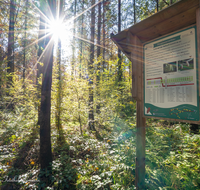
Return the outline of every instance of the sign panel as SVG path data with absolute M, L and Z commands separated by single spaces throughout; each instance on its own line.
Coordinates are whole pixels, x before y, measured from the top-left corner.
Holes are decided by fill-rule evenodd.
M 198 84 L 197 51 L 196 26 L 194 26 L 153 41 L 149 42 L 144 45 L 144 115 L 147 116 L 167 118 L 199 121 L 199 105 Z

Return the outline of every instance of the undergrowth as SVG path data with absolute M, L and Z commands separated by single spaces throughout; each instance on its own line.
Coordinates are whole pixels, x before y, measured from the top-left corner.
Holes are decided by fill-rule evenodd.
M 89 132 L 87 126 L 87 114 L 88 110 L 87 105 L 87 81 L 76 80 L 76 84 L 67 77 L 63 81 L 63 85 L 68 89 L 63 89 L 61 110 L 62 130 L 62 141 L 60 141 L 59 134 L 55 125 L 55 110 L 56 82 L 52 85 L 52 99 L 51 138 L 53 158 L 51 184 L 48 189 L 58 189 L 115 190 L 119 189 L 130 190 L 135 189 L 135 168 L 136 146 L 136 104 L 132 99 L 128 87 L 128 81 L 123 82 L 119 89 L 115 82 L 112 78 L 105 75 L 104 80 L 101 85 L 101 99 L 95 101 L 95 107 L 99 102 L 101 106 L 100 113 L 95 113 L 95 126 L 101 137 L 100 139 L 96 138 L 95 132 Z M 0 183 L 1 189 L 42 189 L 43 185 L 39 183 L 40 176 L 39 153 L 39 127 L 37 124 L 37 98 L 35 92 L 35 86 L 27 81 L 27 92 L 24 96 L 23 89 L 19 88 L 20 84 L 16 83 L 12 90 L 13 96 L 11 97 L 14 108 L 12 111 L 6 109 L 7 102 L 11 102 L 6 96 L 1 100 L 0 121 L 0 134 L 1 138 L 0 145 Z M 195 190 L 200 188 L 200 135 L 191 133 L 189 129 L 189 124 L 181 123 L 172 124 L 165 121 L 148 119 L 146 123 L 146 165 L 145 188 L 150 190 L 161 189 Z M 84 133 L 80 134 L 80 127 Z

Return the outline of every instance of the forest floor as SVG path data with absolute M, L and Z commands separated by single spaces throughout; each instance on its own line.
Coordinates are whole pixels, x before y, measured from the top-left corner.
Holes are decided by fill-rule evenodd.
M 52 181 L 52 189 L 122 189 L 126 190 L 130 189 L 134 189 L 135 177 L 135 138 L 136 134 L 135 121 L 135 116 L 130 120 L 117 117 L 111 121 L 112 130 L 98 129 L 101 133 L 103 140 L 96 139 L 95 134 L 88 133 L 86 127 L 81 137 L 77 123 L 72 124 L 71 126 L 63 125 L 63 133 L 64 141 L 60 142 L 55 126 L 52 126 L 53 176 Z M 200 189 L 200 134 L 190 134 L 189 128 L 189 124 L 172 124 L 164 121 L 154 120 L 148 120 L 146 130 L 146 189 L 188 189 L 186 190 Z M 26 128 L 23 132 L 17 127 L 11 128 L 8 127 L 1 131 L 0 158 L 0 171 L 1 189 L 38 189 L 39 162 L 39 127 Z

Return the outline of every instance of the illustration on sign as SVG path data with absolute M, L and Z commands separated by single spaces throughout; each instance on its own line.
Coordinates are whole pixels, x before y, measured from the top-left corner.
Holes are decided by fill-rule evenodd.
M 199 105 L 197 68 L 198 64 L 197 65 L 196 32 L 196 28 L 195 26 L 167 36 L 163 38 L 152 41 L 144 45 L 144 111 L 144 115 L 157 117 L 178 119 L 199 121 Z

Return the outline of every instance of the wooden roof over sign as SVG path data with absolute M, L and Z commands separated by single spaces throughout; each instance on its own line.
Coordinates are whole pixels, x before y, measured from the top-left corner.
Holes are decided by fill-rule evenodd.
M 132 35 L 135 35 L 140 39 L 142 43 L 144 43 L 159 37 L 170 33 L 188 26 L 196 23 L 196 9 L 200 6 L 199 4 L 200 0 L 181 0 L 176 3 L 160 11 L 144 20 L 119 33 L 115 35 L 112 35 L 111 38 L 115 43 L 125 54 L 129 59 L 131 59 L 130 44 L 128 40 L 128 35 L 129 31 Z

